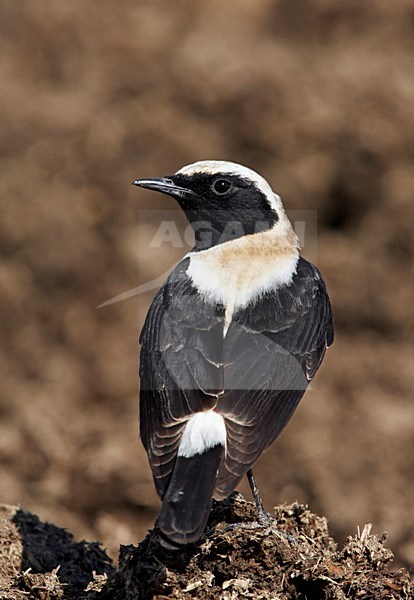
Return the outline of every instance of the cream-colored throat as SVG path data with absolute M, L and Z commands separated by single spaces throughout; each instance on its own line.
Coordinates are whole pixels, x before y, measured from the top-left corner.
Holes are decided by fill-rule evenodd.
M 226 312 L 226 330 L 235 311 L 246 306 L 253 300 L 267 292 L 289 284 L 296 270 L 298 255 L 297 239 L 293 231 L 282 237 L 272 230 L 249 236 L 245 236 L 213 247 L 207 250 L 189 254 L 190 262 L 187 272 L 198 291 L 208 302 L 224 304 Z

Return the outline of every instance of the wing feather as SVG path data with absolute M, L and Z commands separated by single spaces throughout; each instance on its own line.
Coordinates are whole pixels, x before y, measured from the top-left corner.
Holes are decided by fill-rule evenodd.
M 322 362 L 326 349 L 333 341 L 333 322 L 331 309 L 324 283 L 316 267 L 301 258 L 291 285 L 265 295 L 235 315 L 223 340 L 224 308 L 207 303 L 197 293 L 186 273 L 188 262 L 186 258 L 175 270 L 157 295 L 150 309 L 141 336 L 141 382 L 140 405 L 141 436 L 148 454 L 158 493 L 162 497 L 167 489 L 186 422 L 196 412 L 213 409 L 222 414 L 226 422 L 227 438 L 226 455 L 220 466 L 215 494 L 216 499 L 226 497 L 261 454 L 280 434 L 295 410 L 308 385 Z
M 147 451 L 157 490 L 161 498 L 166 491 L 176 458 L 179 445 L 186 422 L 195 413 L 213 408 L 217 402 L 217 394 L 221 392 L 223 384 L 222 362 L 223 310 L 202 301 L 197 295 L 186 274 L 188 263 L 187 258 L 175 270 L 156 296 L 150 308 L 141 334 L 140 389 L 140 431 L 143 444 Z
M 220 399 L 216 410 L 225 417 L 228 437 L 226 458 L 220 469 L 215 497 L 219 499 L 226 497 L 261 454 L 279 435 L 293 414 L 308 385 L 322 362 L 327 346 L 333 342 L 333 322 L 332 313 L 324 282 L 317 268 L 300 258 L 296 274 L 291 285 L 272 294 L 268 294 L 236 315 L 227 333 L 223 354 L 225 391 Z

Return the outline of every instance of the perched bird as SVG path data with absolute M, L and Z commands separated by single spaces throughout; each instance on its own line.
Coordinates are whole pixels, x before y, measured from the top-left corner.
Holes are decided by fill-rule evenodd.
M 244 166 L 224 161 L 201 161 L 184 167 L 171 176 L 155 179 L 138 179 L 132 184 L 172 196 L 184 211 L 195 232 L 195 245 L 172 272 L 157 294 L 150 308 L 141 334 L 140 389 L 140 430 L 162 506 L 158 520 L 159 539 L 165 547 L 172 549 L 197 541 L 205 529 L 213 499 L 222 500 L 229 496 L 246 473 L 262 518 L 264 514 L 251 469 L 264 450 L 277 438 L 289 420 L 322 361 L 327 347 L 333 342 L 333 317 L 324 282 L 317 268 L 300 256 L 298 239 L 285 213 L 280 197 L 274 193 L 264 178 Z

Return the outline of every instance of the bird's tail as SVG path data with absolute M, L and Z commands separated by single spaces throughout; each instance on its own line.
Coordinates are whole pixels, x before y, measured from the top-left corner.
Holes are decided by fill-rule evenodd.
M 163 502 L 158 521 L 158 526 L 161 544 L 167 549 L 178 549 L 184 545 L 196 542 L 201 536 L 205 528 L 211 508 L 213 495 L 216 483 L 217 473 L 224 450 L 223 445 L 217 445 L 200 454 L 196 454 L 188 458 L 178 455 L 168 488 L 163 498 Z

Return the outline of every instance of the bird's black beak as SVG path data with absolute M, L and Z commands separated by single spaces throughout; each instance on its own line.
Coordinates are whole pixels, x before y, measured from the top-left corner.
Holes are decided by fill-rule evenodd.
M 174 183 L 172 179 L 166 177 L 166 178 L 143 179 L 139 179 L 135 180 L 132 184 L 143 188 L 152 190 L 160 192 L 176 198 L 185 198 L 191 196 L 195 196 L 194 192 L 188 189 L 179 186 Z

